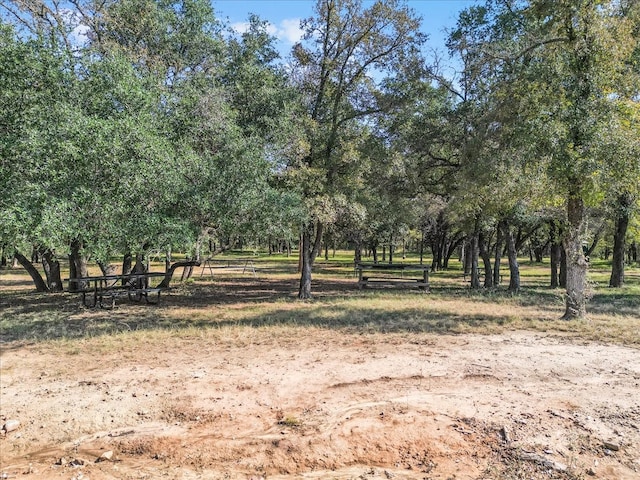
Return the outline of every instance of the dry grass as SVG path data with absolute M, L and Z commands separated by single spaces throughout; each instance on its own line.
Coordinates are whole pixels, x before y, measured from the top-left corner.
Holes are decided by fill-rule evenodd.
M 487 334 L 518 330 L 530 330 L 577 337 L 587 340 L 640 345 L 640 269 L 630 269 L 625 289 L 615 290 L 602 287 L 607 265 L 596 265 L 591 275 L 595 288 L 588 320 L 566 322 L 558 320 L 563 311 L 563 292 L 545 287 L 548 268 L 538 265 L 522 265 L 523 291 L 517 295 L 511 295 L 503 288 L 487 291 L 472 292 L 456 269 L 431 275 L 432 292 L 428 294 L 407 290 L 357 290 L 349 263 L 321 263 L 315 278 L 315 299 L 309 303 L 295 300 L 296 282 L 295 259 L 281 260 L 277 263 L 258 263 L 258 278 L 236 272 L 208 278 L 197 275 L 193 280 L 176 288 L 155 307 L 123 301 L 115 310 L 88 309 L 81 306 L 76 295 L 66 294 L 48 295 L 31 293 L 29 278 L 20 269 L 0 271 L 0 333 L 5 346 L 47 342 L 47 348 L 62 348 L 69 354 L 91 348 L 99 352 L 138 350 L 148 344 L 179 342 L 203 342 L 216 346 L 247 346 L 259 343 L 289 344 L 309 338 L 336 337 L 347 334 L 376 336 L 376 341 L 396 341 L 423 334 Z

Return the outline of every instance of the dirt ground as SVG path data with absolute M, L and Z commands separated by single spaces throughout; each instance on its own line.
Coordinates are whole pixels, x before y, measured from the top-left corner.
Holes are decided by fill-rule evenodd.
M 1 361 L 0 421 L 10 429 L 0 440 L 0 478 L 97 480 L 106 479 L 282 479 L 286 478 L 349 479 L 520 479 L 561 478 L 640 479 L 640 350 L 618 346 L 583 342 L 556 335 L 516 331 L 499 335 L 352 335 L 301 328 L 298 335 L 253 334 L 247 341 L 212 344 L 197 336 L 158 342 L 127 342 L 94 352 L 90 342 L 45 348 L 41 345 L 4 345 Z

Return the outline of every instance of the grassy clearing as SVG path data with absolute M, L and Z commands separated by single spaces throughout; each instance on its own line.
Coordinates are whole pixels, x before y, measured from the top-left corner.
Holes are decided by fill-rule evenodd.
M 594 291 L 587 320 L 567 322 L 557 320 L 563 313 L 563 291 L 547 288 L 548 265 L 521 263 L 523 292 L 513 296 L 503 287 L 491 290 L 471 291 L 462 276 L 459 264 L 454 261 L 451 270 L 431 274 L 432 293 L 426 294 L 409 290 L 357 290 L 349 255 L 344 253 L 328 262 L 320 259 L 315 277 L 316 298 L 310 302 L 298 302 L 295 298 L 297 280 L 295 257 L 275 256 L 254 258 L 259 278 L 235 272 L 216 274 L 212 280 L 196 271 L 193 280 L 176 288 L 156 307 L 123 302 L 114 310 L 86 309 L 81 306 L 76 295 L 66 294 L 48 295 L 32 293 L 28 277 L 20 270 L 0 270 L 0 333 L 4 349 L 26 343 L 54 342 L 71 354 L 89 347 L 103 351 L 126 348 L 139 348 L 147 342 L 153 343 L 174 340 L 240 345 L 269 342 L 297 342 L 303 337 L 377 335 L 377 341 L 417 341 L 422 334 L 498 333 L 507 331 L 528 330 L 572 336 L 588 340 L 640 345 L 640 268 L 628 269 L 628 285 L 621 289 L 606 289 L 609 265 L 599 262 L 593 266 L 590 276 Z M 228 258 L 241 258 L 237 253 Z

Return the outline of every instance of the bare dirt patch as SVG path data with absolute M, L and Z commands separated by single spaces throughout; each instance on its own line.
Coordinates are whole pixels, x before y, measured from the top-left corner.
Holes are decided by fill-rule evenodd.
M 512 332 L 495 335 L 445 335 L 425 333 L 352 334 L 313 326 L 238 328 L 233 341 L 217 337 L 159 334 L 132 340 L 125 335 L 55 343 L 6 344 L 1 359 L 1 421 L 18 420 L 21 426 L 0 438 L 1 472 L 6 478 L 79 479 L 224 478 L 390 478 L 433 479 L 562 478 L 640 479 L 640 352 L 633 348 L 588 342 L 542 333 Z

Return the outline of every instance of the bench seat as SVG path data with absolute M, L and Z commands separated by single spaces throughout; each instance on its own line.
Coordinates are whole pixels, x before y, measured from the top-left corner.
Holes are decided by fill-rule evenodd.
M 158 304 L 162 292 L 170 290 L 170 287 L 156 287 L 133 289 L 124 287 L 103 292 L 100 296 L 99 303 L 102 308 L 114 308 L 116 298 L 121 297 L 126 297 L 130 300 L 135 301 L 140 301 L 144 298 L 145 302 L 149 304 Z M 110 304 L 106 303 L 105 300 L 110 301 Z
M 417 287 L 426 290 L 429 288 L 429 283 L 424 281 L 423 279 L 390 277 L 362 277 L 362 280 L 357 281 L 360 288 L 365 288 L 371 286 L 398 286 Z
M 358 287 L 361 289 L 374 286 L 404 287 L 406 288 L 417 287 L 425 292 L 429 292 L 429 267 L 422 264 L 395 264 L 355 262 L 355 270 L 358 274 Z

